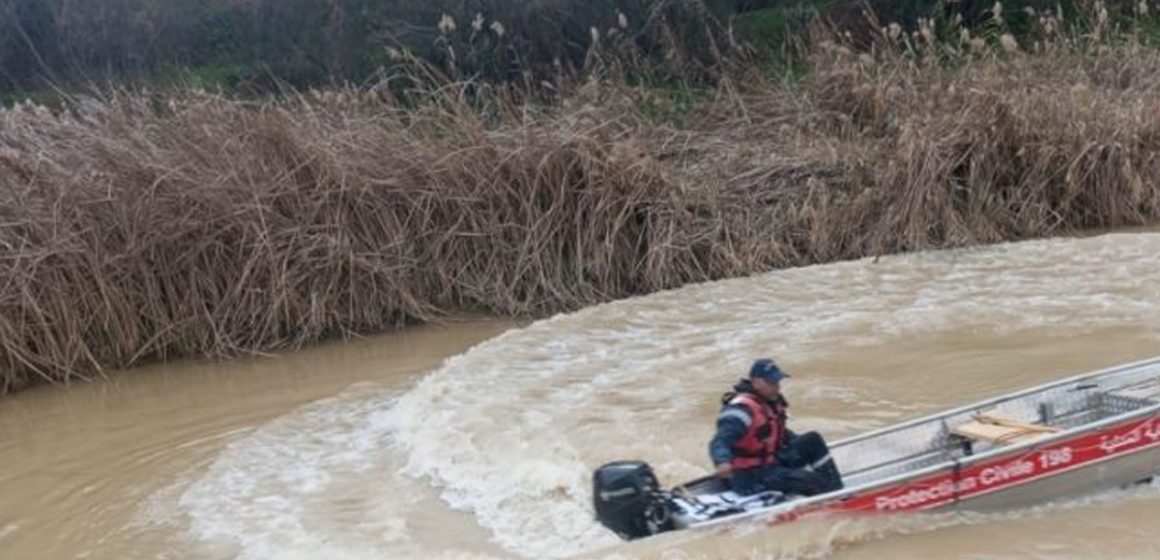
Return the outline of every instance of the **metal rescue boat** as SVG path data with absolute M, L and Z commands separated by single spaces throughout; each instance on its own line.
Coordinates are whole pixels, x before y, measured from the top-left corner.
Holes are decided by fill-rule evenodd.
M 1025 505 L 1065 496 L 1150 481 L 1160 470 L 1160 357 L 1057 381 L 843 440 L 831 445 L 831 452 L 843 476 L 845 488 L 828 494 L 806 497 L 769 492 L 744 497 L 728 490 L 722 480 L 714 477 L 699 478 L 666 491 L 660 487 L 649 465 L 641 462 L 615 462 L 602 467 L 594 473 L 594 503 L 598 520 L 624 538 L 635 539 L 666 531 L 718 525 L 751 519 L 777 524 L 805 516 L 946 509 L 984 510 Z

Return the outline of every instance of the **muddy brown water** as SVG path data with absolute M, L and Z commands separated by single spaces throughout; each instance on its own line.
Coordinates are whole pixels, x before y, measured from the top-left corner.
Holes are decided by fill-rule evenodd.
M 605 305 L 523 326 L 488 320 L 427 327 L 268 358 L 155 365 L 90 383 L 28 390 L 0 401 L 0 559 L 176 559 L 698 558 L 713 559 L 786 558 L 882 559 L 891 558 L 1160 558 L 1160 488 L 1142 487 L 1067 498 L 1033 508 L 986 514 L 937 514 L 801 522 L 772 529 L 748 525 L 622 544 L 592 521 L 588 474 L 605 460 L 646 459 L 670 485 L 707 472 L 706 446 L 719 396 L 756 355 L 773 355 L 795 376 L 786 385 L 795 429 L 819 429 L 832 440 L 1059 377 L 1160 354 L 1160 233 L 1139 232 L 892 257 L 790 270 L 686 288 Z

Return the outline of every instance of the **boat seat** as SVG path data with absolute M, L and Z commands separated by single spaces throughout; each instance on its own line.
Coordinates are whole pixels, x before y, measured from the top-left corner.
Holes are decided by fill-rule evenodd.
M 1004 417 L 990 413 L 978 413 L 973 416 L 971 421 L 959 425 L 951 429 L 952 434 L 971 440 L 984 441 L 1000 445 L 1030 440 L 1059 432 L 1060 428 L 1041 424 L 1029 423 Z

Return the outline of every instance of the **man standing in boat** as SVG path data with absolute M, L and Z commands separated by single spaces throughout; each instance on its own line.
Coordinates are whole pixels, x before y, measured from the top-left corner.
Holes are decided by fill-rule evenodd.
M 788 403 L 780 391 L 780 382 L 788 376 L 772 360 L 763 358 L 754 361 L 747 379 L 743 379 L 722 399 L 723 407 L 718 415 L 716 433 L 709 446 L 709 451 L 718 476 L 728 480 L 731 489 L 741 494 L 750 494 L 771 490 L 806 496 L 833 491 L 842 488 L 841 476 L 829 453 L 829 449 L 823 438 L 816 431 L 798 435 L 786 429 L 786 410 Z

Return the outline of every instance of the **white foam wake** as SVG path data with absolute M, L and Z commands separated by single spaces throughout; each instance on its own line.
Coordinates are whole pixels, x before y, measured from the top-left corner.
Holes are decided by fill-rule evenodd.
M 426 485 L 434 485 L 447 503 L 471 513 L 493 540 L 512 553 L 529 558 L 562 557 L 618 544 L 616 539 L 594 522 L 589 503 L 591 470 L 610 459 L 637 458 L 650 462 L 667 481 L 698 476 L 708 468 L 705 450 L 719 393 L 758 355 L 774 355 L 789 369 L 823 356 L 939 332 L 1015 334 L 1050 329 L 1071 334 L 1114 327 L 1155 333 L 1160 307 L 1160 235 L 1142 234 L 1022 243 L 965 251 L 911 255 L 804 268 L 697 286 L 592 308 L 509 332 L 451 360 L 398 398 L 370 387 L 315 404 L 235 440 L 206 470 L 182 485 L 174 500 L 192 539 L 243 560 L 313 558 L 429 558 L 470 554 L 462 548 L 417 540 L 408 521 Z M 806 370 L 792 379 L 797 422 L 847 435 L 916 414 L 929 406 L 877 392 L 874 371 L 862 377 Z M 829 416 L 815 412 L 835 403 L 855 413 Z
M 420 497 L 414 486 L 397 474 L 387 454 L 389 427 L 384 415 L 392 400 L 388 393 L 368 385 L 359 387 L 337 397 L 319 401 L 233 440 L 195 480 L 183 481 L 161 498 L 173 500 L 183 516 L 187 535 L 199 548 L 238 560 L 361 559 L 390 557 L 409 548 L 406 512 Z M 153 503 L 151 513 L 155 516 L 159 504 Z M 415 549 L 415 558 L 424 555 Z
M 974 329 L 1014 333 L 1065 325 L 1069 333 L 1125 325 L 1151 330 L 1160 307 L 1160 235 L 1116 235 L 1089 239 L 1040 241 L 970 250 L 900 256 L 775 272 L 758 277 L 702 285 L 596 307 L 510 332 L 451 361 L 401 398 L 389 414 L 397 440 L 407 456 L 407 473 L 434 481 L 450 504 L 472 511 L 503 547 L 530 558 L 560 557 L 609 545 L 614 539 L 593 521 L 588 490 L 590 471 L 609 459 L 635 457 L 649 461 L 668 478 L 702 475 L 716 391 L 756 355 L 774 354 L 791 365 L 814 354 L 935 332 L 969 332 Z M 831 381 L 795 378 L 794 393 L 827 400 L 840 388 Z

